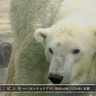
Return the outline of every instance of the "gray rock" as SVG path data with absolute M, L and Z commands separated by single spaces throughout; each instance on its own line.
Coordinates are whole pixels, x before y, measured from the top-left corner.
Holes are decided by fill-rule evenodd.
M 6 42 L 0 41 L 0 64 L 3 68 L 4 67 L 8 66 L 8 64 L 11 54 L 12 50 L 11 45 L 9 42 Z

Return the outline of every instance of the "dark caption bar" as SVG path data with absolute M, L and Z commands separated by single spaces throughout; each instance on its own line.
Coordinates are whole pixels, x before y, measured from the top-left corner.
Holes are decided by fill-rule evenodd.
M 15 85 L 0 85 L 0 92 L 5 92 L 3 93 L 7 92 L 5 93 L 9 92 L 20 93 L 24 92 L 27 93 L 32 93 L 30 92 L 35 93 L 92 93 L 90 92 L 95 93 L 96 93 L 96 84 L 92 85 L 46 85 L 48 84 L 44 85 L 46 84 L 42 85 L 41 84 L 37 85 L 39 84 L 27 85 L 17 85 L 13 84 Z

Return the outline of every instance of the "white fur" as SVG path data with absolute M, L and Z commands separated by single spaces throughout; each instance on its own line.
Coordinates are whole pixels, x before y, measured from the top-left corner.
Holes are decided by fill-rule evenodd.
M 83 83 L 91 80 L 96 77 L 96 0 L 12 0 L 10 14 L 11 12 L 10 18 L 13 32 L 15 33 L 15 40 L 13 46 L 13 50 L 9 65 L 7 70 L 6 75 L 5 83 L 9 84 L 13 83 L 18 84 L 41 84 L 48 83 L 48 74 L 51 73 L 55 73 L 60 75 L 63 76 L 63 80 L 61 83 L 65 84 L 66 83 L 72 83 L 76 84 L 79 83 Z M 42 94 L 33 94 L 35 93 L 25 94 L 24 93 L 18 94 L 6 93 L 2 95 L 5 96 L 42 96 Z M 75 50 L 78 49 L 81 51 L 78 54 L 74 54 L 74 50 Z M 53 52 L 49 53 L 49 48 L 51 48 Z
M 48 34 L 45 40 L 45 52 L 47 60 L 51 62 L 50 65 L 49 69 L 49 73 L 58 74 L 64 77 L 62 83 L 82 83 L 89 80 L 88 76 L 90 71 L 90 67 L 92 64 L 93 59 L 92 59 L 96 51 L 96 43 L 95 45 L 96 40 L 95 33 L 96 23 L 95 23 L 96 21 L 95 16 L 96 18 L 96 13 L 94 12 L 96 9 L 95 5 L 96 3 L 94 0 L 64 0 L 61 4 L 61 5 L 58 11 L 57 18 L 54 18 L 56 23 L 57 24 L 53 24 L 51 28 L 50 26 L 50 31 L 45 34 Z M 75 55 L 72 53 L 75 49 L 79 49 L 80 51 L 80 53 Z M 53 50 L 53 54 L 50 53 L 48 48 L 50 48 Z M 61 54 L 63 57 L 63 62 L 61 59 L 61 61 L 59 60 L 60 56 Z M 35 38 L 39 40 L 37 41 L 42 41 L 35 34 Z M 57 44 L 58 42 L 62 44 L 60 46 L 56 46 L 56 42 Z M 94 71 L 94 76 L 96 73 L 96 71 Z M 93 77 L 89 78 L 92 79 Z M 39 29 L 38 32 L 39 34 Z M 43 30 L 42 33 L 43 35 Z M 95 66 L 94 68 L 96 68 Z M 62 20 L 59 20 L 60 19 Z M 90 74 L 91 76 L 91 73 Z

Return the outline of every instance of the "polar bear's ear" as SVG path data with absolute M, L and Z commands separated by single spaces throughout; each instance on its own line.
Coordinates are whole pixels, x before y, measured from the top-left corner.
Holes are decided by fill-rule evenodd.
M 36 30 L 34 34 L 34 36 L 37 42 L 42 43 L 40 44 L 44 45 L 44 42 L 46 38 L 50 31 L 49 32 L 49 28 L 43 29 L 44 28 L 40 28 Z

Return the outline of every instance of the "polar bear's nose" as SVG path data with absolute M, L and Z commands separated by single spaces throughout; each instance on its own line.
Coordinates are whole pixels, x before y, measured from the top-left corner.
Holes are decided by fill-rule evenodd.
M 50 73 L 48 79 L 50 79 L 50 81 L 54 84 L 59 84 L 63 79 L 63 77 L 57 74 L 54 74 Z

